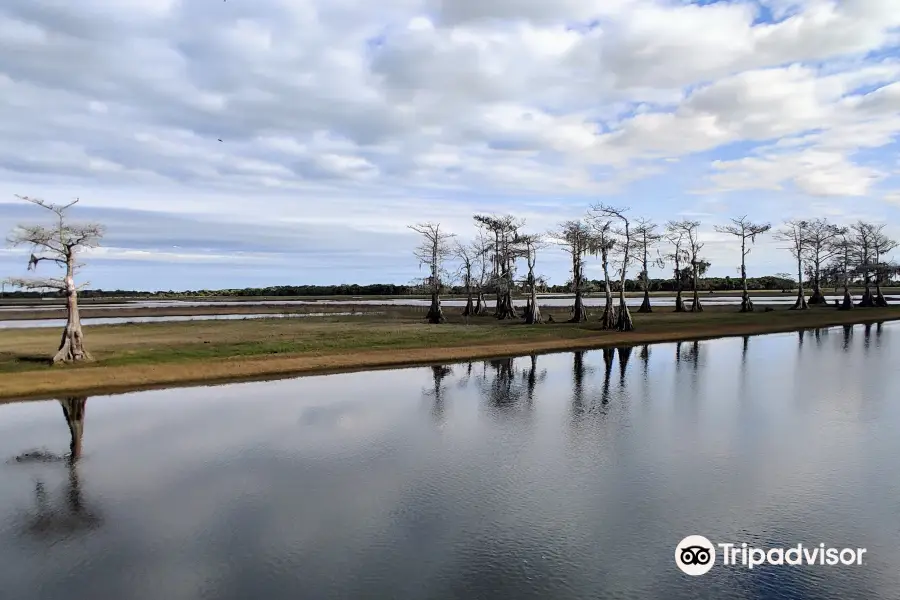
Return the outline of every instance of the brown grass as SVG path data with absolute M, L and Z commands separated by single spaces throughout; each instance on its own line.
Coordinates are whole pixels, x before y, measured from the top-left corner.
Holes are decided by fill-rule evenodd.
M 634 315 L 637 331 L 626 333 L 598 331 L 595 314 L 591 322 L 580 324 L 555 323 L 529 327 L 517 322 L 499 322 L 489 317 L 473 319 L 467 326 L 459 316 L 448 312 L 451 322 L 437 327 L 421 323 L 419 314 L 399 312 L 390 317 L 331 317 L 324 320 L 290 319 L 180 322 L 87 327 L 86 332 L 89 349 L 97 360 L 91 364 L 49 368 L 44 362 L 58 343 L 59 331 L 54 328 L 13 329 L 0 332 L 0 398 L 37 397 L 75 393 L 117 392 L 141 388 L 264 378 L 359 369 L 392 367 L 598 347 L 758 334 L 848 324 L 900 319 L 900 308 L 856 309 L 845 313 L 824 307 L 802 312 L 785 310 L 739 314 L 734 307 L 715 307 L 699 313 L 658 312 Z M 566 309 L 551 311 L 558 322 L 568 317 Z

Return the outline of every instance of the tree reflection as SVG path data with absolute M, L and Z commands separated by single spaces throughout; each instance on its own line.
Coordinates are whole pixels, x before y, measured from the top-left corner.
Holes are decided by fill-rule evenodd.
M 443 383 L 444 379 L 449 375 L 453 373 L 453 368 L 446 365 L 431 365 L 433 385 L 431 389 L 426 389 L 424 392 L 425 397 L 433 398 L 432 407 L 432 415 L 438 423 L 442 423 L 445 416 L 445 407 L 444 402 L 446 389 Z M 471 370 L 471 363 L 469 363 L 470 368 Z
M 604 372 L 604 378 L 601 395 L 601 404 L 604 406 L 608 405 L 610 396 L 610 384 L 615 354 L 615 349 L 611 348 L 603 348 Z
M 741 364 L 744 369 L 746 368 L 750 337 L 749 335 L 744 335 L 742 338 Z
M 545 375 L 537 371 L 537 357 L 533 355 L 530 359 L 530 369 L 518 371 L 516 358 L 505 358 L 486 361 L 488 368 L 485 374 L 480 380 L 482 393 L 491 408 L 505 411 L 514 407 L 522 405 L 531 406 L 535 387 L 537 383 L 544 379 Z
M 870 350 L 872 334 L 872 324 L 868 323 L 864 325 L 864 351 L 867 352 Z
M 587 411 L 586 404 L 584 398 L 584 382 L 586 375 L 592 370 L 585 366 L 584 357 L 585 351 L 576 351 L 572 353 L 573 357 L 573 392 L 572 409 L 573 415 L 576 419 L 584 415 Z
M 27 452 L 15 457 L 15 462 L 21 464 L 48 463 L 64 464 L 68 470 L 66 485 L 61 498 L 52 498 L 42 480 L 35 480 L 35 508 L 33 512 L 25 516 L 23 526 L 25 533 L 40 537 L 65 537 L 94 529 L 102 524 L 102 519 L 84 499 L 78 467 L 82 454 L 82 444 L 87 396 L 71 396 L 59 399 L 70 434 L 69 454 L 59 455 L 43 451 Z
M 678 363 L 687 363 L 691 365 L 694 371 L 697 371 L 699 364 L 699 358 L 700 342 L 698 341 L 691 342 L 689 350 L 686 352 L 682 351 L 679 343 L 676 349 L 676 358 Z
M 822 330 L 821 328 L 817 328 L 813 330 L 814 338 L 816 343 L 816 347 L 821 348 L 823 340 Z
M 853 333 L 853 325 L 843 325 L 843 340 L 842 349 L 846 351 L 849 350 L 850 345 Z
M 649 344 L 644 344 L 641 348 L 639 355 L 641 361 L 643 378 L 647 380 L 649 376 L 649 361 L 651 352 Z
M 625 387 L 627 367 L 633 349 L 630 347 L 621 347 L 617 350 L 618 354 L 620 371 L 620 389 Z
M 548 370 L 544 369 L 538 372 L 537 367 L 537 355 L 531 353 L 530 358 L 530 368 L 522 374 L 526 382 L 527 398 L 529 405 L 533 404 L 535 390 L 537 383 L 542 382 L 546 377 Z

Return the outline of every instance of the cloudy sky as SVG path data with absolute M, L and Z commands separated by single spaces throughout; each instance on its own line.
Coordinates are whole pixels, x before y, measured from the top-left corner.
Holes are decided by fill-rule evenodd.
M 417 241 L 405 225 L 432 219 L 463 238 L 473 235 L 473 212 L 511 212 L 526 219 L 526 229 L 540 232 L 600 201 L 630 207 L 632 214 L 659 220 L 686 217 L 700 219 L 713 274 L 735 275 L 740 253 L 713 227 L 739 215 L 776 224 L 787 218 L 827 216 L 837 221 L 865 218 L 894 225 L 900 203 L 900 0 L 751 0 L 730 2 L 667 0 L 89 0 L 2 0 L 0 11 L 0 223 L 5 231 L 41 212 L 16 200 L 14 193 L 63 202 L 79 196 L 78 218 L 103 222 L 109 229 L 102 248 L 89 254 L 84 276 L 95 288 L 188 289 L 304 283 L 406 282 L 420 273 L 410 251 Z M 791 270 L 790 256 L 770 239 L 754 250 L 751 275 Z M 560 284 L 566 279 L 565 259 L 557 250 L 541 257 L 538 270 Z M 0 275 L 24 274 L 25 254 L 0 250 Z

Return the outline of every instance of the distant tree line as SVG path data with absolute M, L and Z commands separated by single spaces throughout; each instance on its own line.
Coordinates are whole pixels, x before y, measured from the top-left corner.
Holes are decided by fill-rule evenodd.
M 420 284 L 340 284 L 336 285 L 291 285 L 256 288 L 226 288 L 213 290 L 155 291 L 84 289 L 78 294 L 83 298 L 172 298 L 268 297 L 399 296 L 422 295 L 423 291 Z M 783 274 L 747 278 L 748 288 L 752 291 L 766 290 L 777 291 L 793 290 L 796 286 L 795 278 Z M 701 290 L 734 291 L 740 289 L 740 280 L 729 277 L 704 277 L 705 269 L 701 274 Z M 2 291 L 3 298 L 34 299 L 66 296 L 63 292 L 53 291 L 47 292 L 17 289 Z M 675 292 L 676 284 L 674 279 L 650 278 L 648 282 L 650 292 Z M 537 291 L 543 293 L 566 294 L 571 293 L 571 281 L 551 286 L 539 279 Z M 643 291 L 643 282 L 638 279 L 625 279 L 625 291 L 630 293 Z M 596 278 L 583 282 L 588 294 L 602 291 L 604 283 Z M 455 284 L 445 288 L 448 295 L 465 295 L 465 286 Z M 833 287 L 830 283 L 840 284 L 823 278 L 823 287 Z M 618 291 L 619 281 L 611 281 L 612 291 Z M 689 271 L 685 270 L 682 277 L 685 282 L 689 281 Z M 516 294 L 521 293 L 517 285 Z
M 711 264 L 704 256 L 699 221 L 687 219 L 667 222 L 662 226 L 640 217 L 629 217 L 628 209 L 596 203 L 583 218 L 561 222 L 557 228 L 541 233 L 525 231 L 525 221 L 512 215 L 474 215 L 475 236 L 466 242 L 432 222 L 409 226 L 422 237 L 413 254 L 428 272 L 415 286 L 432 298 L 426 320 L 435 324 L 445 322 L 440 300 L 441 294 L 463 292 L 468 298 L 462 313 L 465 317 L 488 315 L 485 294 L 492 294 L 495 299 L 492 315 L 498 319 L 523 318 L 526 325 L 543 322 L 535 299 L 538 291 L 567 292 L 574 294 L 571 323 L 587 320 L 582 296 L 600 290 L 606 299 L 601 319 L 602 328 L 629 331 L 634 328 L 624 293 L 641 290 L 645 296 L 638 312 L 651 312 L 651 291 L 675 291 L 675 312 L 702 312 L 700 290 L 742 290 L 741 312 L 755 311 L 749 291 L 797 288 L 797 298 L 791 310 L 807 310 L 809 305 L 826 304 L 823 288 L 843 289 L 843 300 L 835 303 L 840 310 L 888 305 L 881 289 L 900 275 L 900 266 L 889 257 L 899 244 L 885 233 L 885 226 L 860 220 L 848 226 L 838 226 L 823 218 L 787 220 L 773 235 L 791 253 L 796 265 L 796 279 L 787 273 L 755 278 L 747 277 L 747 259 L 759 236 L 770 233 L 771 223 L 755 223 L 742 216 L 715 230 L 736 237 L 740 244 L 739 279 L 704 277 Z M 538 252 L 549 244 L 560 246 L 571 258 L 570 277 L 564 286 L 547 286 L 546 279 L 535 272 Z M 589 257 L 596 259 L 603 274 L 603 280 L 587 280 L 584 270 Z M 649 268 L 671 266 L 671 279 L 650 279 Z M 514 291 L 527 295 L 525 311 L 520 315 L 511 300 Z M 855 304 L 850 287 L 863 287 L 862 298 Z M 689 306 L 682 296 L 688 289 L 692 296 Z M 527 266 L 524 274 L 517 269 L 523 258 Z M 808 299 L 805 284 L 812 290 Z

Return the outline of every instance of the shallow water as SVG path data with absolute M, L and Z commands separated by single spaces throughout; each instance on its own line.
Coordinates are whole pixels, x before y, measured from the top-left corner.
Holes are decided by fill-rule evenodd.
M 323 312 L 319 313 L 279 313 L 208 315 L 177 316 L 115 317 L 81 317 L 82 326 L 104 325 L 132 323 L 147 323 L 177 321 L 219 320 L 258 319 L 281 318 L 308 318 L 332 316 L 343 316 L 369 314 L 379 314 L 372 312 L 361 313 L 343 312 Z M 65 319 L 25 319 L 21 320 L 0 320 L 0 329 L 9 328 L 28 328 L 61 327 L 65 325 Z
M 123 309 L 150 308 L 193 307 L 216 306 L 220 307 L 328 304 L 344 305 L 348 304 L 367 305 L 428 306 L 431 300 L 402 298 L 386 299 L 372 299 L 361 298 L 341 300 L 268 300 L 228 301 L 137 300 L 132 302 L 103 304 L 84 303 L 83 308 Z M 0 315 L 4 311 L 28 311 L 37 312 L 63 309 L 63 305 L 50 306 L 38 304 L 0 306 Z M 539 305 L 544 306 L 571 306 L 574 299 L 570 296 L 553 294 L 539 295 Z M 796 296 L 792 294 L 753 297 L 753 302 L 760 304 L 786 305 L 795 303 Z M 702 304 L 719 305 L 739 305 L 742 299 L 738 296 L 721 296 L 702 294 L 701 299 Z M 662 307 L 674 307 L 674 296 L 650 298 L 652 305 Z M 584 299 L 585 306 L 603 306 L 606 300 L 601 297 L 590 297 Z M 442 300 L 442 306 L 461 307 L 466 305 L 466 300 Z M 636 298 L 626 298 L 626 305 L 635 307 L 640 306 L 643 298 Z M 513 304 L 524 307 L 527 299 L 516 299 Z M 837 296 L 825 296 L 830 303 L 841 298 Z M 685 300 L 690 302 L 691 294 L 685 294 Z M 886 297 L 888 301 L 900 300 L 900 298 Z M 493 306 L 494 300 L 488 297 L 489 306 Z
M 467 364 L 147 392 L 67 400 L 70 412 L 85 407 L 83 454 L 75 468 L 52 458 L 68 451 L 69 433 L 59 401 L 0 404 L 0 575 L 4 599 L 209 599 L 281 598 L 490 599 L 900 598 L 900 478 L 895 476 L 900 447 L 900 408 L 895 391 L 900 385 L 900 326 L 888 324 L 609 351 L 602 350 Z M 701 577 L 689 578 L 674 566 L 674 545 L 688 534 L 759 546 L 817 544 L 868 548 L 863 566 L 771 566 L 748 569 L 718 565 Z

